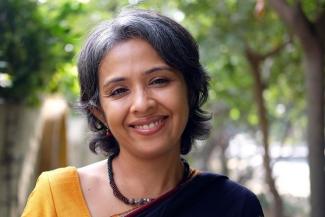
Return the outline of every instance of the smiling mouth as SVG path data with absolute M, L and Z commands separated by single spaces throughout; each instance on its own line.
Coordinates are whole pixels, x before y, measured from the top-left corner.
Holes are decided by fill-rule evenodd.
M 140 125 L 135 125 L 134 128 L 139 129 L 151 129 L 155 128 L 161 124 L 163 120 L 164 119 L 160 119 L 160 120 L 155 121 L 148 124 Z
M 138 132 L 142 134 L 149 134 L 154 133 L 160 130 L 164 125 L 165 121 L 167 118 L 167 116 L 163 116 L 165 117 L 160 117 L 150 121 L 139 121 L 139 123 L 137 123 L 130 125 L 133 128 Z

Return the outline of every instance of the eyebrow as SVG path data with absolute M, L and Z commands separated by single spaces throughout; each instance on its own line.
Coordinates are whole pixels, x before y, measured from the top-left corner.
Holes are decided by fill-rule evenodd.
M 174 68 L 167 66 L 157 66 L 159 67 L 154 67 L 144 71 L 145 76 L 146 75 L 159 71 L 165 70 L 173 72 L 177 72 L 176 71 Z M 126 79 L 125 77 L 116 77 L 114 78 L 113 78 L 109 80 L 104 83 L 103 87 L 105 87 L 111 84 L 112 83 L 117 83 L 123 81 L 127 80 Z
M 154 67 L 145 71 L 144 74 L 147 74 L 145 75 L 149 74 L 153 73 L 153 72 L 165 70 L 175 72 L 176 70 L 171 67 L 167 66 L 159 66 L 161 67 L 157 66 L 159 67 Z

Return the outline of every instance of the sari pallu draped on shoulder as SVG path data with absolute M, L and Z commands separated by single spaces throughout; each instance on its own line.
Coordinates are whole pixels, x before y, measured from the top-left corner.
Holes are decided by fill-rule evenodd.
M 263 212 L 260 204 L 256 196 L 248 189 L 236 183 L 231 181 L 225 176 L 208 173 L 203 173 L 199 172 L 192 178 L 175 189 L 152 202 L 124 216 L 127 217 L 203 217 L 264 217 Z

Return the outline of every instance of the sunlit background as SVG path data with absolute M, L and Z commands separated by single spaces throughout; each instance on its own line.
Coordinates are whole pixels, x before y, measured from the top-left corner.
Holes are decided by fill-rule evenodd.
M 306 79 L 303 64 L 304 49 L 294 32 L 288 27 L 275 9 L 264 0 L 227 0 L 223 1 L 203 0 L 149 0 L 145 1 L 133 0 L 37 0 L 0 0 L 0 158 L 1 162 L 0 177 L 0 216 L 9 217 L 19 216 L 38 175 L 43 171 L 70 165 L 79 167 L 104 158 L 89 151 L 87 142 L 90 135 L 86 120 L 82 113 L 76 109 L 79 91 L 76 64 L 77 55 L 86 36 L 92 28 L 102 20 L 109 19 L 123 9 L 133 7 L 157 10 L 181 23 L 194 35 L 200 47 L 201 60 L 211 77 L 208 102 L 204 107 L 211 112 L 213 129 L 208 140 L 197 142 L 188 158 L 192 166 L 199 169 L 224 174 L 246 186 L 257 194 L 267 217 L 310 217 L 311 207 L 309 202 L 310 190 L 310 168 L 308 160 L 308 150 L 307 133 L 308 119 L 306 111 L 309 105 L 306 100 Z M 314 24 L 319 14 L 324 15 L 325 1 L 306 1 L 301 6 L 303 14 Z M 280 203 L 284 207 L 282 216 L 273 209 Z M 321 154 L 324 162 L 324 150 Z M 270 188 L 274 182 L 275 188 Z

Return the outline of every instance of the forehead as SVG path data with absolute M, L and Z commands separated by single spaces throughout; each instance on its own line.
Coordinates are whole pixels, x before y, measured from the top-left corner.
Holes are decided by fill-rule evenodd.
M 100 64 L 98 73 L 99 81 L 100 86 L 110 83 L 115 80 L 120 81 L 128 79 L 134 79 L 151 74 L 154 72 L 164 72 L 169 71 L 175 73 L 180 79 L 184 81 L 183 74 L 174 68 L 170 66 L 162 59 L 154 48 L 146 41 L 142 39 L 131 39 L 124 41 L 120 42 L 111 48 L 107 53 L 102 60 Z
M 131 72 L 137 71 L 146 70 L 156 65 L 168 65 L 160 56 L 157 52 L 147 41 L 141 39 L 135 38 L 137 39 L 131 39 L 124 41 L 122 41 L 114 45 L 104 56 L 101 61 L 99 68 L 99 72 L 104 71 L 109 72 L 116 71 L 114 72 L 133 71 Z
M 149 54 L 153 55 L 154 53 L 154 57 L 158 57 L 161 58 L 158 53 L 152 45 L 147 41 L 143 39 L 139 38 L 131 38 L 129 39 L 120 41 L 114 44 L 107 52 L 104 57 L 108 56 L 112 58 L 122 58 L 139 55 Z

